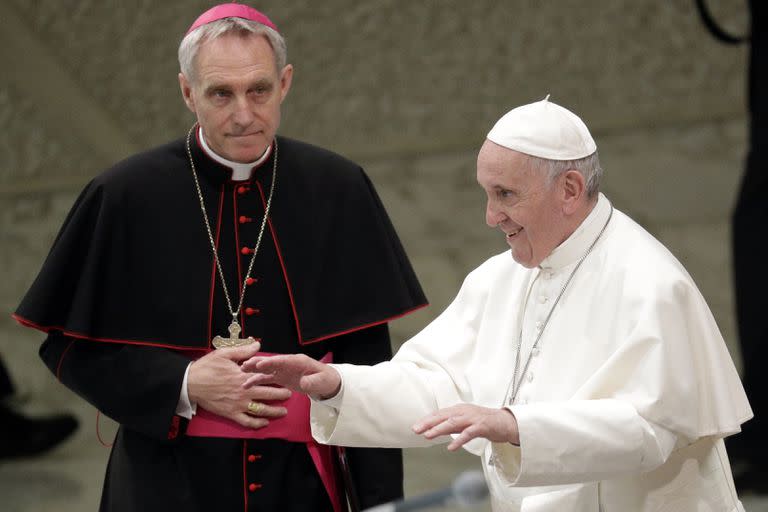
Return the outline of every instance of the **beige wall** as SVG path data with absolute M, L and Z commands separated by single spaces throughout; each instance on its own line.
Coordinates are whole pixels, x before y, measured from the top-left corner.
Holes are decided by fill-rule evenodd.
M 504 242 L 483 224 L 483 195 L 474 183 L 474 156 L 491 124 L 511 107 L 552 94 L 552 99 L 579 113 L 594 132 L 606 171 L 605 190 L 614 203 L 659 236 L 684 262 L 705 293 L 730 344 L 734 339 L 728 246 L 728 221 L 745 149 L 745 48 L 724 47 L 713 41 L 698 22 L 693 0 L 563 0 L 545 3 L 531 0 L 345 0 L 305 1 L 268 0 L 259 3 L 285 34 L 295 72 L 293 89 L 287 101 L 282 132 L 351 156 L 365 166 L 378 188 L 434 306 L 393 326 L 398 343 L 440 311 L 452 298 L 466 272 L 489 255 L 504 250 Z M 5 0 L 0 6 L 0 208 L 0 312 L 0 351 L 11 357 L 24 386 L 43 395 L 58 389 L 36 360 L 37 335 L 17 327 L 8 316 L 35 275 L 62 220 L 82 184 L 108 164 L 136 150 L 181 136 L 193 120 L 178 94 L 176 45 L 189 23 L 210 2 L 135 0 Z M 716 15 L 736 32 L 745 26 L 746 1 L 711 0 Z

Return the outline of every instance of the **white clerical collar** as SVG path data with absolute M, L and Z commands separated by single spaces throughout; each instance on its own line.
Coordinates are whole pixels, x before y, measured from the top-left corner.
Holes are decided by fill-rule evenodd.
M 555 271 L 577 261 L 587 250 L 602 230 L 610 215 L 611 205 L 609 200 L 600 192 L 598 200 L 591 212 L 572 234 L 562 243 L 552 251 L 549 256 L 542 261 L 539 267 L 544 270 L 551 270 Z
M 241 163 L 228 160 L 215 153 L 208 145 L 203 134 L 202 127 L 198 127 L 198 137 L 202 148 L 208 156 L 217 162 L 227 167 L 231 168 L 232 172 L 231 180 L 236 181 L 242 181 L 250 179 L 252 170 L 260 165 L 268 158 L 271 153 L 271 143 L 267 148 L 259 159 L 250 163 Z

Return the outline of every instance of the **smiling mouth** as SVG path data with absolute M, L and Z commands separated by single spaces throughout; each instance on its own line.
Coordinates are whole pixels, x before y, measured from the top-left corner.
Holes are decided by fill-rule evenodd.
M 509 240 L 510 239 L 514 237 L 521 232 L 523 228 L 518 228 L 518 229 L 510 233 L 507 233 L 506 236 Z

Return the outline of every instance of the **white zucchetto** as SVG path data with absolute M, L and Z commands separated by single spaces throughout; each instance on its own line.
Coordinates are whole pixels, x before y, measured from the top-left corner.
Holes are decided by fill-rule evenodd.
M 587 127 L 579 117 L 570 111 L 550 101 L 548 96 L 540 101 L 515 108 L 499 119 L 487 135 L 487 139 L 504 147 L 533 156 L 551 160 L 574 160 L 584 158 L 594 153 L 597 147 Z

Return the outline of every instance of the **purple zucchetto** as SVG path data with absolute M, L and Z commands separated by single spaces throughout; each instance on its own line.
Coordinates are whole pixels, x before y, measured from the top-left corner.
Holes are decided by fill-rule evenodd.
M 217 20 L 232 17 L 241 18 L 259 23 L 279 32 L 276 26 L 266 15 L 255 9 L 246 5 L 234 3 L 228 3 L 215 6 L 206 11 L 195 20 L 186 33 L 188 34 L 199 27 Z

